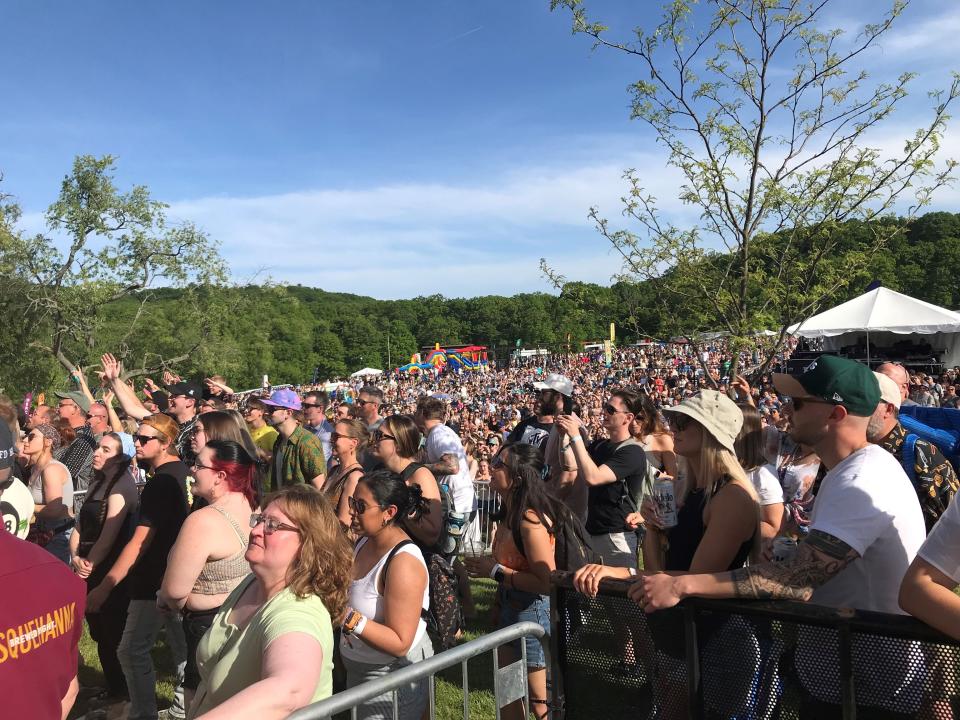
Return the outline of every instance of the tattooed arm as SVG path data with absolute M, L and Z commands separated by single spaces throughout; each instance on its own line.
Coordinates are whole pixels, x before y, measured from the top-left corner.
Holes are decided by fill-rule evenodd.
M 459 470 L 459 462 L 456 454 L 450 453 L 444 453 L 438 461 L 433 463 L 429 463 L 425 465 L 436 477 L 441 477 L 458 474 Z
M 693 596 L 713 598 L 774 599 L 809 600 L 815 590 L 841 571 L 851 562 L 859 557 L 858 553 L 841 540 L 825 532 L 812 530 L 806 539 L 800 543 L 795 558 L 783 563 L 763 563 L 723 573 L 711 574 L 669 576 L 664 574 L 651 575 L 641 578 L 630 588 L 629 596 L 649 611 L 671 607 L 686 597 Z

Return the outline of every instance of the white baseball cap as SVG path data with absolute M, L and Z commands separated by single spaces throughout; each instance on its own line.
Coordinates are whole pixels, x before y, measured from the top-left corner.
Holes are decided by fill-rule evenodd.
M 533 387 L 538 390 L 542 390 L 549 389 L 554 390 L 568 397 L 572 395 L 573 387 L 572 381 L 563 375 L 556 373 L 550 373 L 544 382 L 534 382 Z

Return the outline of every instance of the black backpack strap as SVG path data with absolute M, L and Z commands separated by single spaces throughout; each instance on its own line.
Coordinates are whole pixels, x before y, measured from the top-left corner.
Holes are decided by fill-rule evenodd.
M 416 462 L 411 462 L 408 466 L 403 469 L 400 474 L 402 479 L 406 483 L 418 469 L 425 467 L 423 464 Z
M 387 577 L 387 573 L 389 566 L 397 552 L 405 546 L 414 544 L 412 540 L 408 539 L 405 539 L 396 544 L 390 551 L 388 554 L 381 571 L 381 575 L 383 579 L 382 583 L 385 591 Z

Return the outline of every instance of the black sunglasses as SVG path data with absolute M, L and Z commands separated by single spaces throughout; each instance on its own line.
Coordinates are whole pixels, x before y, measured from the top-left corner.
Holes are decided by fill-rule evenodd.
M 603 412 L 609 415 L 620 413 L 625 413 L 629 411 L 619 409 L 615 407 L 608 403 L 603 406 Z
M 134 442 L 139 442 L 142 447 L 152 440 L 159 440 L 159 438 L 155 436 L 148 436 L 140 434 L 132 435 Z
M 305 409 L 309 408 L 322 407 L 320 404 L 316 403 L 302 403 L 301 407 Z
M 348 496 L 348 505 L 350 509 L 358 515 L 362 515 L 372 506 L 368 506 L 364 500 L 359 500 L 352 496 Z
M 376 430 L 373 435 L 373 439 L 376 444 L 384 440 L 392 440 L 396 443 L 396 438 L 393 436 L 385 433 L 380 430 Z

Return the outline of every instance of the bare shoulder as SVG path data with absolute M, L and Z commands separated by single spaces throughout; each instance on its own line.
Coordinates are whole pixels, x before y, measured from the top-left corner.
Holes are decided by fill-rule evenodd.
M 657 433 L 647 436 L 647 443 L 651 451 L 660 452 L 672 452 L 674 449 L 673 437 L 668 433 Z

